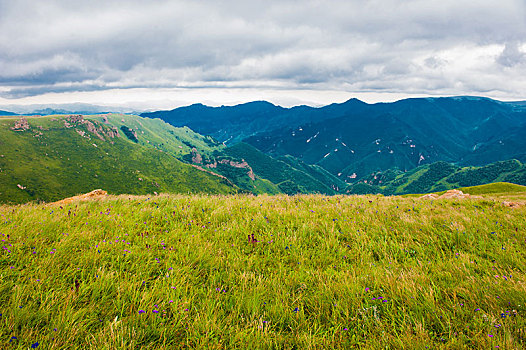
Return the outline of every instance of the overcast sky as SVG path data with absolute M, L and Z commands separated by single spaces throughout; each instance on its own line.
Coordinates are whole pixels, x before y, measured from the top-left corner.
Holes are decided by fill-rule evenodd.
M 343 0 L 339 1 L 279 0 L 252 1 L 248 0 L 135 1 L 131 0 L 50 1 L 0 0 L 0 107 L 11 104 L 81 102 L 142 107 L 173 106 L 202 102 L 216 105 L 264 99 L 283 105 L 332 103 L 355 97 L 371 102 L 392 100 L 412 96 L 481 95 L 504 100 L 526 100 L 526 0 Z

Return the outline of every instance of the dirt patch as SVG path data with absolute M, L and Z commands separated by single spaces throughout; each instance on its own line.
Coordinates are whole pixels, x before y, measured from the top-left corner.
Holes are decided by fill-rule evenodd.
M 97 189 L 88 193 L 63 199 L 59 201 L 51 203 L 49 204 L 56 204 L 61 205 L 66 204 L 77 201 L 93 200 L 96 199 L 96 200 L 104 198 L 107 196 L 107 191 L 105 191 L 101 189 Z
M 503 206 L 512 208 L 516 208 L 520 207 L 524 205 L 524 203 L 516 202 L 511 202 L 505 201 L 501 203 Z
M 463 193 L 462 191 L 458 190 L 449 190 L 442 194 L 443 195 L 438 195 L 433 193 L 427 194 L 418 198 L 427 199 L 463 199 L 470 198 L 477 199 L 484 198 L 480 196 L 473 196 L 467 193 Z

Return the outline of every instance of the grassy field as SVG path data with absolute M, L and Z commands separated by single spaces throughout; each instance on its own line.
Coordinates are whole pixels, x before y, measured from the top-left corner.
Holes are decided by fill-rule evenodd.
M 0 349 L 42 348 L 47 349 L 140 349 L 185 348 L 222 349 L 464 349 L 520 349 L 526 347 L 526 205 L 512 208 L 502 205 L 505 196 L 458 200 L 442 200 L 373 196 L 179 196 L 133 197 L 125 195 L 96 201 L 59 205 L 0 206 L 0 236 L 3 248 L 0 254 Z M 514 199 L 526 204 L 526 195 L 513 193 Z

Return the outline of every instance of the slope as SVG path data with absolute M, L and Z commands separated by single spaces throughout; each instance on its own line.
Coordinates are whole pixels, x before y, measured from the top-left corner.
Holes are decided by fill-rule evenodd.
M 479 167 L 472 166 L 468 167 L 461 167 L 445 162 L 438 162 L 421 166 L 406 172 L 396 171 L 378 172 L 373 174 L 348 188 L 348 192 L 356 194 L 373 193 L 382 193 L 388 195 L 397 195 L 413 193 L 427 193 L 443 191 L 450 189 L 463 188 L 488 184 L 493 183 L 505 182 L 520 185 L 526 185 L 526 165 L 517 160 L 509 160 L 494 163 Z
M 0 119 L 0 202 L 23 203 L 31 200 L 44 201 L 52 201 L 98 188 L 102 188 L 113 194 L 125 193 L 140 194 L 159 192 L 192 193 L 202 192 L 211 193 L 234 193 L 238 191 L 226 180 L 199 170 L 181 162 L 166 152 L 128 140 L 121 129 L 108 126 L 95 119 L 88 120 L 80 116 L 51 116 L 47 117 L 5 118 Z

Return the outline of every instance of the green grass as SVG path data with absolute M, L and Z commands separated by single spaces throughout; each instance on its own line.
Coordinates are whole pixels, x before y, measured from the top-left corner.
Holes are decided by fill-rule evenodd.
M 491 194 L 495 194 L 506 193 L 506 194 L 513 193 L 517 193 L 526 192 L 526 186 L 519 185 L 511 183 L 501 182 L 493 183 L 484 185 L 468 187 L 462 187 L 458 189 L 464 192 L 464 193 L 468 193 L 472 195 Z
M 181 152 L 189 149 L 186 145 L 178 147 L 180 143 L 173 137 L 163 145 L 155 143 L 155 130 L 161 129 L 160 120 L 149 120 L 141 126 L 139 117 L 112 115 L 110 119 L 125 120 L 126 125 L 138 132 L 139 144 L 135 143 L 127 139 L 123 132 L 117 127 L 120 136 L 112 138 L 101 133 L 103 140 L 88 130 L 86 124 L 79 124 L 67 128 L 63 116 L 27 117 L 32 129 L 24 131 L 13 131 L 9 128 L 14 124 L 14 119 L 0 118 L 0 203 L 24 203 L 28 201 L 52 201 L 101 188 L 113 194 L 131 193 L 136 194 L 144 194 L 157 192 L 188 193 L 204 192 L 222 194 L 235 193 L 239 190 L 223 179 L 198 170 L 180 161 L 166 149 L 175 149 Z M 90 118 L 95 128 L 100 128 L 105 131 L 111 130 L 109 126 Z M 182 129 L 177 132 L 191 134 L 189 130 Z M 152 141 L 148 143 L 144 135 L 151 137 Z
M 511 209 L 490 198 L 481 199 L 430 201 L 411 198 L 366 196 L 188 196 L 172 195 L 151 197 L 118 196 L 99 201 L 73 203 L 61 206 L 32 204 L 0 207 L 0 232 L 3 248 L 0 254 L 0 348 L 25 349 L 38 342 L 43 349 L 157 349 L 170 348 L 236 349 L 468 349 L 520 349 L 525 347 L 526 257 L 526 206 Z M 246 237 L 252 233 L 258 242 L 250 243 Z

